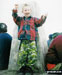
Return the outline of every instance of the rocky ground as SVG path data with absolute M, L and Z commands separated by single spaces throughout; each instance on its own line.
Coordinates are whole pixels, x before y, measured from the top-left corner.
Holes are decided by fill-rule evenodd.
M 23 75 L 25 74 L 21 73 L 17 74 L 16 71 L 17 70 L 3 70 L 5 71 L 0 71 L 0 75 Z M 32 74 L 35 75 L 48 75 L 45 73 L 41 74 L 37 73 Z M 25 75 L 31 75 L 30 73 L 26 73 Z

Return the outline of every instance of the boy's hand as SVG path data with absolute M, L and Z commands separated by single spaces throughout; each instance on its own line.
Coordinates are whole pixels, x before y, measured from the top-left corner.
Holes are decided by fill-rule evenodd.
M 15 8 L 17 11 L 18 7 L 18 4 L 15 4 Z
M 46 18 L 48 14 L 43 15 L 41 16 L 43 20 L 44 18 L 45 20 L 45 16 Z

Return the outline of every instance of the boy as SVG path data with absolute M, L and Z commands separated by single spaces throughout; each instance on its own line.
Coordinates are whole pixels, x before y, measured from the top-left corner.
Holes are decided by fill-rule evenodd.
M 11 35 L 7 33 L 7 25 L 4 23 L 0 23 L 0 70 L 4 70 L 8 69 L 9 60 L 10 52 L 11 47 L 12 37 Z
M 14 22 L 18 25 L 18 39 L 22 41 L 21 42 L 19 53 L 18 65 L 19 63 L 21 69 L 22 66 L 27 66 L 31 67 L 34 72 L 40 72 L 36 70 L 38 70 L 36 66 L 37 62 L 37 50 L 35 41 L 37 40 L 38 35 L 38 31 L 37 27 L 43 26 L 42 25 L 45 21 L 47 16 L 45 15 L 46 16 L 41 16 L 41 19 L 38 19 L 31 16 L 31 9 L 29 5 L 28 4 L 24 4 L 23 8 L 22 9 L 22 13 L 25 15 L 23 17 L 19 17 L 17 14 L 18 5 L 16 3 L 15 8 L 14 10 L 13 8 L 13 14 L 12 14 Z

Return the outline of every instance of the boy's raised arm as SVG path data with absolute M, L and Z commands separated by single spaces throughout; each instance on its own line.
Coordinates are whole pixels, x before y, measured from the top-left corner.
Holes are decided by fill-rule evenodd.
M 15 9 L 12 10 L 12 14 L 14 22 L 18 25 L 20 25 L 20 22 L 22 18 L 18 16 L 17 12 L 18 6 L 19 5 L 15 4 Z
M 45 21 L 47 17 L 47 15 L 42 15 L 40 19 L 35 18 L 35 23 L 36 27 L 38 27 L 42 26 L 42 25 Z

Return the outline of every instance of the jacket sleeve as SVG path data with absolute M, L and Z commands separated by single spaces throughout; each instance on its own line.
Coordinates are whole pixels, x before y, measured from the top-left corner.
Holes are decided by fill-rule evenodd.
M 59 60 L 56 49 L 55 48 L 54 41 L 53 41 L 50 46 L 46 55 L 46 59 L 45 57 L 46 63 L 55 64 L 59 63 Z
M 20 24 L 22 17 L 19 17 L 17 13 L 17 10 L 13 9 L 12 12 L 13 19 L 16 24 L 19 25 L 20 25 Z
M 40 19 L 36 18 L 34 18 L 34 22 L 36 26 L 37 27 L 43 26 L 42 25 L 45 21 L 47 17 L 46 16 L 44 20 L 42 15 Z

